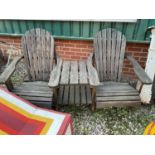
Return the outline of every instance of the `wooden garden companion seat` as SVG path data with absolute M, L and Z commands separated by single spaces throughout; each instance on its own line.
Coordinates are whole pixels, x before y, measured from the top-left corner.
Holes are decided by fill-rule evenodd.
M 141 104 L 140 98 L 139 96 L 140 90 L 141 89 L 137 90 L 131 86 L 130 85 L 130 84 L 126 82 L 122 82 L 122 69 L 124 60 L 124 56 L 125 57 L 129 60 L 133 67 L 135 73 L 142 84 L 148 84 L 152 83 L 152 82 L 145 72 L 138 63 L 131 55 L 125 54 L 126 40 L 125 36 L 120 32 L 115 30 L 115 29 L 108 28 L 98 32 L 94 40 L 94 53 L 96 65 L 97 70 L 101 84 L 100 86 L 97 86 L 96 99 L 96 107 L 99 108 L 113 106 L 137 106 Z
M 23 56 L 19 56 L 14 58 L 14 59 L 11 63 L 4 71 L 0 76 L 0 84 L 4 84 L 8 87 L 7 88 L 23 98 L 30 101 L 38 106 L 47 107 L 51 108 L 52 100 L 52 92 L 51 88 L 48 87 L 48 83 L 52 69 L 54 50 L 54 40 L 50 33 L 42 29 L 36 28 L 38 29 L 33 29 L 26 32 L 23 36 L 21 41 L 22 49 Z M 21 85 L 17 86 L 13 86 L 11 82 L 11 78 L 10 78 L 14 71 L 15 71 L 17 63 L 24 58 L 24 62 L 26 66 L 28 75 L 28 80 L 22 83 Z

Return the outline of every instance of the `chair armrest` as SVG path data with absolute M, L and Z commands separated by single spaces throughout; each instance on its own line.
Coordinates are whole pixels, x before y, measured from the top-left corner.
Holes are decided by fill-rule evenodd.
M 144 70 L 139 64 L 131 55 L 127 54 L 125 54 L 125 56 L 130 62 L 133 66 L 134 71 L 140 81 L 144 84 L 152 84 L 152 81 L 148 76 Z
M 57 64 L 53 69 L 51 72 L 49 81 L 48 86 L 52 88 L 53 87 L 57 87 L 59 85 L 60 73 L 61 73 L 62 59 L 61 58 L 57 56 Z
M 87 62 L 88 74 L 89 81 L 91 86 L 96 86 L 100 85 L 99 79 L 97 71 L 93 66 L 92 63 L 92 59 L 93 55 L 91 52 L 91 54 L 88 58 Z
M 15 57 L 11 63 L 10 62 L 10 66 L 9 64 L 8 66 L 3 72 L 0 76 L 0 84 L 5 84 L 7 81 L 11 76 L 14 72 L 16 68 L 16 66 L 18 63 L 24 56 L 17 56 L 19 57 Z

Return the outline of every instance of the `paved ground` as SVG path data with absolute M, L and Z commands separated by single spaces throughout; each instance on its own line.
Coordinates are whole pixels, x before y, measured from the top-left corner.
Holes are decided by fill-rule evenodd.
M 75 135 L 76 134 L 83 134 L 81 135 L 88 134 L 99 134 L 99 135 L 103 134 L 128 135 L 143 134 L 144 130 L 146 126 L 150 121 L 155 120 L 155 105 L 144 105 L 136 109 L 134 108 L 108 108 L 100 110 L 96 110 L 95 112 L 91 112 L 88 107 L 83 108 L 67 107 L 58 109 L 61 111 L 67 112 L 72 114 L 74 130 Z M 12 78 L 15 84 L 19 84 L 22 82 L 23 78 L 26 74 L 25 68 L 22 62 L 18 66 L 17 72 L 15 72 Z

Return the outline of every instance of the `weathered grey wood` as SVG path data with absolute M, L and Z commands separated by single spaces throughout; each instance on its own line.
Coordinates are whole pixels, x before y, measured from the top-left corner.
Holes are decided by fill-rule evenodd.
M 113 92 L 105 92 L 101 90 L 99 91 L 97 91 L 97 95 L 100 96 L 104 97 L 109 96 L 113 97 L 114 96 L 133 96 L 138 95 L 139 97 L 139 95 L 138 91 L 134 91 L 120 92 L 115 92 L 117 91 Z
M 114 70 L 115 74 L 114 77 L 115 75 L 115 80 L 118 80 L 118 74 L 119 66 L 119 62 L 123 60 L 118 59 L 120 58 L 121 44 L 122 41 L 121 40 L 122 36 L 121 32 L 117 32 L 117 34 L 116 38 L 117 36 L 116 41 L 116 48 L 115 61 L 115 69 Z
M 79 79 L 77 78 L 79 77 L 78 70 L 78 62 L 76 61 L 72 61 L 71 64 L 70 78 L 70 84 L 78 84 Z
M 88 77 L 86 69 L 86 62 L 85 62 L 81 60 L 79 62 L 79 76 L 80 84 L 88 84 L 88 80 L 87 77 Z
M 55 87 L 59 85 L 60 78 L 61 72 L 62 63 L 62 59 L 61 58 L 58 62 L 58 63 L 52 71 L 50 77 L 50 79 L 48 85 L 50 87 Z
M 69 84 L 69 77 L 70 65 L 70 61 L 64 61 L 62 68 L 61 78 L 60 83 L 60 84 L 64 85 L 63 84 L 67 85 L 65 84 Z
M 66 85 L 64 89 L 63 103 L 63 105 L 68 105 L 69 103 L 69 86 Z
M 38 29 L 33 29 L 29 31 L 28 30 L 22 38 L 22 51 L 24 54 L 25 60 L 25 64 L 26 64 L 30 80 L 31 79 L 33 80 L 31 81 L 40 80 L 47 81 L 49 78 L 50 73 L 51 69 L 54 51 L 54 45 L 53 39 L 49 32 L 48 32 L 44 30 L 40 29 L 36 28 Z
M 116 52 L 115 54 L 116 50 L 115 51 L 116 47 L 116 38 L 117 32 L 112 29 L 112 37 L 111 50 L 111 80 L 115 80 L 114 75 L 115 77 L 114 67 L 115 69 L 115 56 Z
M 74 104 L 75 94 L 75 88 L 74 90 L 75 86 L 70 86 L 69 99 L 69 104 Z
M 140 81 L 144 84 L 151 84 L 152 82 L 152 81 L 145 72 L 135 59 L 131 56 L 127 54 L 126 55 L 127 58 L 133 66 L 135 74 L 136 74 Z
M 97 45 L 95 46 L 98 46 L 98 53 L 99 51 L 98 55 L 99 59 L 96 61 L 99 61 L 99 75 L 102 80 L 103 78 L 103 70 L 102 72 L 103 68 L 102 70 L 103 63 L 102 59 L 103 55 L 102 52 L 103 54 L 102 49 L 102 42 L 101 37 L 102 37 L 100 33 L 99 36 L 100 39 L 97 40 Z
M 124 35 L 123 36 L 121 32 L 114 30 L 116 29 L 107 28 L 109 29 L 105 29 L 97 33 L 97 34 L 94 40 L 94 44 L 95 56 L 96 61 L 100 61 L 96 63 L 98 64 L 97 70 L 99 74 L 100 80 L 102 82 L 105 80 L 112 80 L 116 81 L 120 80 L 121 75 L 122 71 L 122 66 L 124 59 L 125 46 L 126 42 Z M 103 73 L 103 77 L 102 79 L 102 75 Z
M 121 80 L 122 70 L 124 60 L 125 52 L 126 43 L 126 39 L 124 35 L 122 35 L 121 42 L 120 56 L 119 61 L 118 75 L 118 81 L 120 81 Z
M 58 99 L 57 103 L 60 105 L 63 104 L 63 100 L 64 92 L 64 86 L 60 86 L 59 90 Z
M 86 92 L 85 85 L 81 85 L 80 88 L 81 102 L 81 104 L 86 104 Z
M 75 104 L 78 105 L 80 104 L 80 92 L 78 84 L 76 87 L 75 85 Z
M 107 35 L 107 76 L 109 80 L 111 77 L 111 29 L 107 29 L 106 31 Z
M 96 86 L 100 84 L 98 76 L 96 69 L 92 66 L 92 64 L 88 59 L 87 64 L 88 76 L 89 80 L 89 84 L 93 86 Z
M 140 101 L 107 101 L 103 102 L 97 102 L 96 107 L 98 109 L 108 107 L 129 107 L 127 106 L 132 107 L 138 107 L 142 104 L 141 103 Z
M 52 104 L 53 97 L 52 99 L 53 94 L 52 89 L 49 88 L 47 84 L 48 84 L 47 82 L 37 81 L 35 82 L 25 82 L 18 86 L 15 86 L 13 90 L 12 91 L 17 95 L 25 99 L 38 106 L 49 108 L 51 108 Z
M 92 104 L 92 99 L 91 95 L 90 86 L 88 84 L 86 87 L 86 92 L 87 100 L 87 104 Z
M 14 72 L 16 68 L 16 66 L 18 63 L 23 57 L 24 56 L 17 56 L 19 57 L 15 57 L 11 63 L 3 72 L 0 76 L 0 84 L 5 84 L 5 81 L 6 83 Z
M 107 96 L 103 97 L 105 96 L 100 97 L 102 96 L 97 96 L 96 99 L 98 102 L 101 101 L 122 101 L 120 100 L 126 101 L 130 101 L 135 100 L 133 101 L 137 100 L 135 101 L 140 101 L 140 97 L 136 95 L 137 96 Z

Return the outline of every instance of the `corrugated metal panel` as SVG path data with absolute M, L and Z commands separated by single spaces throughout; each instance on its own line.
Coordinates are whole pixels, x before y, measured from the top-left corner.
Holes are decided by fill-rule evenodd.
M 129 22 L 130 23 L 124 22 L 109 22 L 89 21 L 51 21 L 21 20 L 0 20 L 0 35 L 12 35 L 21 36 L 25 31 L 30 29 L 33 28 L 43 28 L 49 31 L 56 38 L 71 39 L 86 40 L 93 39 L 95 35 L 98 31 L 102 29 L 112 27 L 110 28 L 115 28 L 120 31 L 124 33 L 127 38 L 128 41 L 135 42 L 147 42 L 151 39 L 149 37 L 149 33 L 144 34 L 147 28 L 147 27 L 151 25 L 155 25 L 155 19 L 138 19 L 137 22 L 133 23 Z

